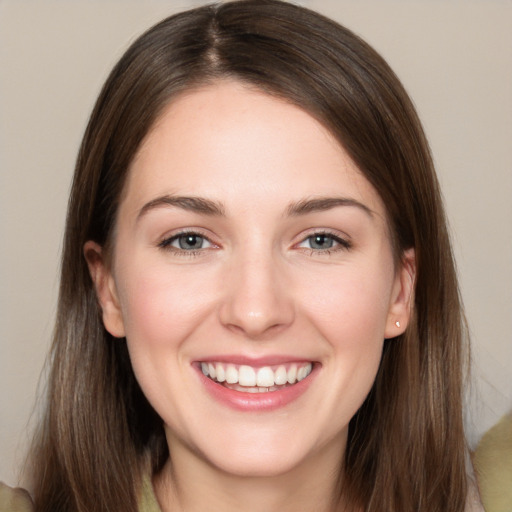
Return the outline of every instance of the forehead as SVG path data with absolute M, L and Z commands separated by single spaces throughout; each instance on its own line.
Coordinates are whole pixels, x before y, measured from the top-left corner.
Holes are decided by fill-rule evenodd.
M 299 200 L 306 196 L 325 196 L 344 193 L 365 201 L 371 209 L 384 215 L 385 211 L 380 198 L 341 145 L 322 124 L 301 108 L 235 81 L 222 81 L 181 94 L 169 103 L 145 138 L 132 163 L 125 192 L 132 198 L 141 202 L 157 194 L 192 194 L 218 198 L 229 203 L 286 199 Z

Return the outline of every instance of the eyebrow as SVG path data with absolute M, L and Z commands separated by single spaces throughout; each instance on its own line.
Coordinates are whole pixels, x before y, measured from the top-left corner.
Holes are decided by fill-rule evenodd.
M 150 211 L 159 208 L 167 206 L 175 207 L 209 216 L 225 216 L 225 210 L 223 205 L 219 202 L 204 198 L 192 196 L 179 196 L 165 195 L 154 199 L 145 204 L 140 210 L 137 216 L 137 221 Z M 286 210 L 286 216 L 298 216 L 310 213 L 327 210 L 342 206 L 346 206 L 359 208 L 372 218 L 374 213 L 370 208 L 355 199 L 342 197 L 320 197 L 318 198 L 304 199 L 290 204 Z
M 287 216 L 295 216 L 304 215 L 309 213 L 323 211 L 342 206 L 346 206 L 359 208 L 369 216 L 373 218 L 374 212 L 366 205 L 352 198 L 340 197 L 321 197 L 317 198 L 306 199 L 296 202 L 290 204 L 287 209 Z
M 141 208 L 137 216 L 137 220 L 138 220 L 150 211 L 159 208 L 167 206 L 176 207 L 186 210 L 210 216 L 225 216 L 225 212 L 222 204 L 205 198 L 190 196 L 180 196 L 164 195 L 148 202 Z

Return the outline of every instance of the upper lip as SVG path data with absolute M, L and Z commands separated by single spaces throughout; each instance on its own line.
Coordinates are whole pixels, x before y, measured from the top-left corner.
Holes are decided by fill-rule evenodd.
M 289 363 L 293 363 L 314 362 L 312 358 L 287 355 L 271 355 L 252 357 L 245 355 L 235 354 L 211 355 L 196 359 L 195 363 L 208 362 L 215 362 L 238 365 L 245 365 L 254 367 L 271 366 Z

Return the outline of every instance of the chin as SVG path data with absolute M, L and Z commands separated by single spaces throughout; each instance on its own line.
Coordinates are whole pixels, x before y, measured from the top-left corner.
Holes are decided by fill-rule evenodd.
M 237 454 L 237 457 L 230 460 L 224 458 L 216 464 L 216 467 L 223 472 L 233 476 L 245 478 L 273 478 L 288 474 L 299 468 L 305 460 L 298 458 L 292 458 L 281 453 L 273 453 L 273 454 L 262 456 L 262 454 Z
M 229 433 L 225 439 L 214 446 L 206 447 L 201 456 L 212 465 L 227 474 L 242 477 L 275 477 L 288 474 L 314 464 L 313 459 L 322 453 L 332 449 L 339 453 L 337 449 L 324 439 L 323 444 L 319 439 L 314 440 L 307 436 L 294 436 L 290 428 L 284 432 L 260 432 L 256 429 L 238 436 Z M 338 444 L 339 438 L 333 441 Z

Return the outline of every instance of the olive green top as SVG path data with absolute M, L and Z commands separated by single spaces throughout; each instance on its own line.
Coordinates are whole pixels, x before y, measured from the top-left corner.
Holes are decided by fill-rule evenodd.
M 27 491 L 19 488 L 15 489 L 11 488 L 0 482 L 0 512 L 34 512 L 32 501 Z M 161 510 L 155 496 L 151 480 L 148 478 L 144 480 L 139 505 L 139 512 L 161 512 Z M 476 486 L 471 486 L 465 510 L 468 512 L 484 512 L 480 502 Z M 487 509 L 487 512 L 508 512 L 512 509 Z
M 475 452 L 473 459 L 480 489 L 483 504 L 487 512 L 512 512 L 512 413 L 503 418 L 483 436 Z
M 28 493 L 24 490 L 19 488 L 13 489 L 0 482 L 0 512 L 31 512 L 33 509 L 32 502 Z
M 33 503 L 27 491 L 19 488 L 13 489 L 0 482 L 0 512 L 33 512 Z M 150 479 L 146 478 L 143 483 L 142 492 L 139 503 L 139 512 L 162 512 L 156 499 Z
M 162 512 L 156 498 L 151 480 L 149 477 L 144 480 L 142 490 L 141 498 L 139 504 L 139 512 Z

